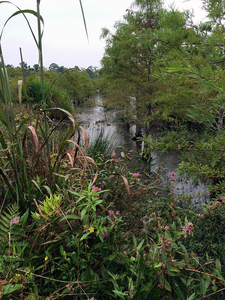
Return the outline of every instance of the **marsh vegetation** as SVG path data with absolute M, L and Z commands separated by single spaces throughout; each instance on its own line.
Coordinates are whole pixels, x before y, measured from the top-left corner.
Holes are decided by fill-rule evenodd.
M 124 16 L 124 20 L 115 24 L 116 31 L 113 35 L 105 28 L 101 36 L 106 39 L 106 47 L 101 70 L 90 67 L 86 70 L 76 67 L 67 70 L 53 62 L 47 71 L 43 66 L 42 47 L 43 20 L 40 13 L 41 1 L 37 0 L 37 11 L 21 11 L 17 6 L 18 14 L 35 16 L 38 22 L 38 36 L 33 35 L 39 55 L 39 64 L 31 68 L 21 61 L 21 67 L 5 66 L 0 35 L 0 99 L 0 253 L 0 299 L 141 299 L 185 299 L 224 299 L 225 218 L 224 147 L 225 142 L 224 127 L 224 7 L 222 2 L 208 0 L 202 1 L 210 21 L 197 25 L 191 23 L 190 12 L 180 12 L 172 8 L 165 10 L 159 0 L 137 0 Z M 124 139 L 130 143 L 122 145 L 118 140 L 118 149 L 106 129 L 113 125 L 108 117 L 88 125 L 81 119 L 82 113 L 81 104 L 85 102 L 96 107 L 93 99 L 98 89 L 104 101 L 96 108 L 102 111 L 104 117 L 115 112 L 130 134 Z M 207 185 L 207 202 L 198 206 L 202 192 L 185 194 L 176 192 L 178 174 L 192 179 L 193 185 L 198 182 Z M 172 162 L 168 165 L 165 179 L 163 162 L 160 157 L 153 159 L 156 152 L 169 156 L 170 152 L 179 153 L 180 163 L 175 172 Z M 99 127 L 98 134 L 93 138 L 93 127 Z M 134 163 L 134 150 L 127 144 L 136 146 Z M 19 80 L 19 96 L 16 94 Z

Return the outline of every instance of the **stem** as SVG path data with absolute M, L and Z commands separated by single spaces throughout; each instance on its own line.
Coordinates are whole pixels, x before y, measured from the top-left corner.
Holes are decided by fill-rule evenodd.
M 42 45 L 42 39 L 41 26 L 40 7 L 40 1 L 42 0 L 37 0 L 37 12 L 38 30 L 38 42 L 39 60 L 41 74 L 42 92 L 43 105 L 44 113 L 44 139 L 46 139 L 48 135 L 48 128 L 46 110 L 46 99 L 44 89 L 44 79 L 43 64 Z M 51 170 L 49 145 L 48 140 L 46 143 L 47 152 L 48 166 L 50 178 L 51 181 Z

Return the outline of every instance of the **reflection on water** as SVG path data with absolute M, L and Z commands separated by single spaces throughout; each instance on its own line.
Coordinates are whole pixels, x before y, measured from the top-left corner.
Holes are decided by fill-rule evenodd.
M 200 207 L 202 203 L 208 203 L 209 197 L 206 185 L 201 183 L 196 183 L 191 179 L 185 179 L 184 176 L 180 176 L 176 173 L 178 169 L 180 161 L 180 153 L 177 151 L 167 151 L 162 154 L 158 152 L 154 151 L 152 154 L 154 164 L 153 162 L 152 170 L 156 170 L 157 166 L 162 166 L 162 179 L 164 183 L 169 185 L 169 173 L 174 171 L 175 175 L 175 184 L 176 188 L 173 189 L 175 194 L 179 199 L 179 195 L 186 195 L 184 196 L 192 195 L 192 204 L 197 204 L 198 207 Z
M 125 149 L 130 150 L 134 153 L 140 153 L 142 145 L 132 140 L 135 132 L 135 126 L 132 126 L 128 131 L 122 123 L 118 121 L 116 110 L 104 110 L 101 98 L 98 93 L 95 98 L 96 105 L 94 106 L 85 107 L 83 113 L 77 115 L 77 119 L 80 125 L 86 129 L 88 133 L 89 143 L 95 140 L 103 128 L 104 132 L 104 136 L 111 140 L 113 143 L 115 151 L 119 154 L 121 150 L 120 146 L 124 147 Z M 152 159 L 151 166 L 149 166 L 149 170 L 153 171 L 159 166 L 163 167 L 162 175 L 164 183 L 169 185 L 169 173 L 177 171 L 180 161 L 179 152 L 173 151 L 169 151 L 162 154 L 155 150 L 152 154 Z M 207 202 L 208 196 L 201 193 L 201 191 L 207 194 L 207 187 L 202 184 L 194 184 L 192 180 L 185 180 L 176 176 L 176 188 L 173 189 L 178 198 L 180 193 L 187 195 L 198 195 L 194 197 L 193 198 L 192 204 L 198 203 L 199 205 Z

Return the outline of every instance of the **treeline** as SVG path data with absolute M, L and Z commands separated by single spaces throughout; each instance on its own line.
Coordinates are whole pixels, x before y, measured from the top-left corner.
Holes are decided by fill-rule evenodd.
M 60 107 L 72 112 L 73 108 L 73 105 L 78 105 L 95 94 L 96 90 L 96 85 L 95 81 L 98 76 L 98 72 L 97 68 L 91 66 L 86 69 L 76 66 L 73 68 L 68 69 L 63 66 L 59 66 L 55 63 L 51 63 L 48 69 L 44 69 L 44 81 L 47 104 L 47 108 L 56 107 Z M 23 62 L 17 67 L 10 65 L 6 66 L 11 88 L 13 101 L 18 102 L 18 81 L 23 80 L 22 97 L 22 102 L 31 101 L 32 104 L 41 106 L 43 101 L 42 96 L 42 87 L 39 70 L 39 66 L 36 64 L 32 67 L 25 62 Z

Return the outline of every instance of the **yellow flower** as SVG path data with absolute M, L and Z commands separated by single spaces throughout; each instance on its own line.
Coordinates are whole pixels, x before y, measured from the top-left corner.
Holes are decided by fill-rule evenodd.
M 46 262 L 48 260 L 48 256 L 46 256 L 45 259 Z
M 92 227 L 90 227 L 89 230 L 90 232 L 94 232 L 94 228 Z

